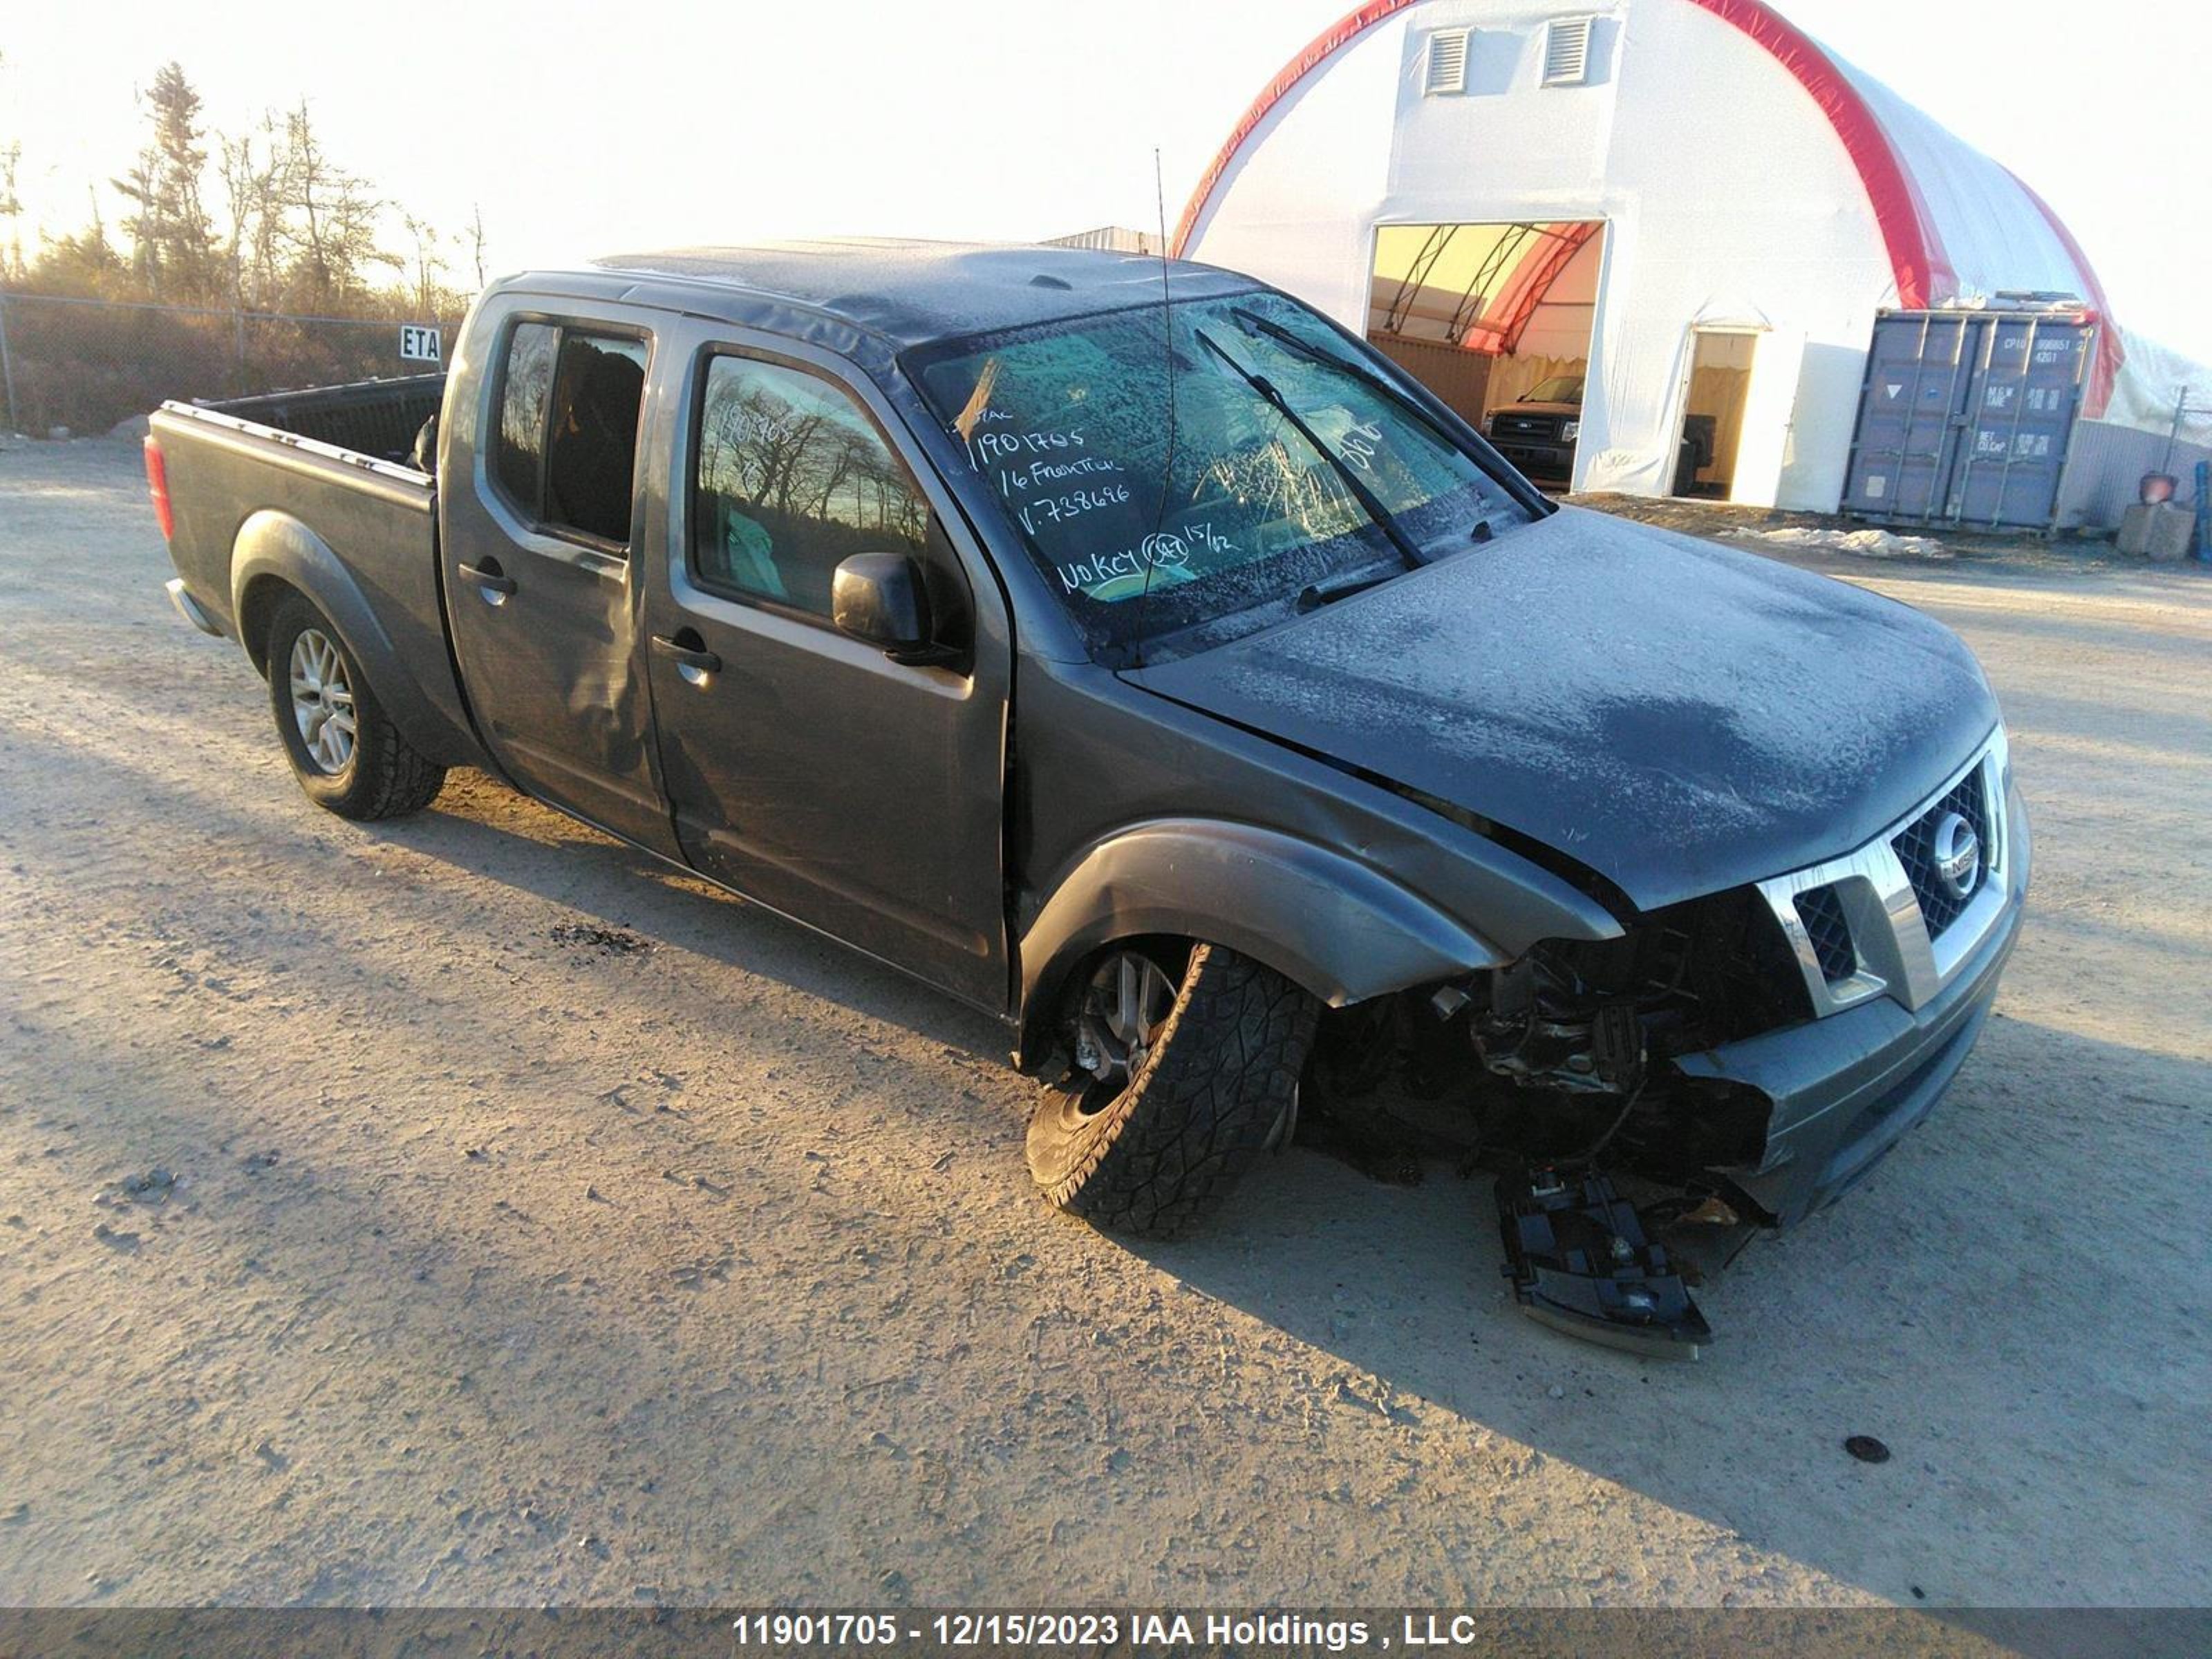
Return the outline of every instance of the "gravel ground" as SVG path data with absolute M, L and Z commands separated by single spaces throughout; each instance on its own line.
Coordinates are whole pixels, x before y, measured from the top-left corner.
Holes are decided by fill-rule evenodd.
M 2204 1426 L 2212 1412 L 2208 1292 L 2212 865 L 2203 850 L 2212 752 L 2212 580 L 2033 554 L 1835 567 L 1960 628 L 2003 693 L 2039 835 L 2035 918 L 1988 1035 L 1944 1108 L 1840 1206 L 1782 1240 L 1758 1243 L 1699 1294 L 1722 1339 L 1705 1364 L 1653 1366 L 1547 1332 L 1508 1310 L 1486 1192 L 1442 1170 L 1401 1190 L 1301 1150 L 1264 1170 L 1202 1238 L 1133 1249 L 1048 1213 L 1028 1192 L 1020 1143 L 1029 1097 L 991 1024 L 468 774 L 419 819 L 358 827 L 310 808 L 292 784 L 244 658 L 174 620 L 133 447 L 95 441 L 0 453 L 0 1603 L 890 1601 L 2176 1604 L 2212 1591 Z M 1846 1457 L 1849 1434 L 1887 1441 L 1886 1465 Z

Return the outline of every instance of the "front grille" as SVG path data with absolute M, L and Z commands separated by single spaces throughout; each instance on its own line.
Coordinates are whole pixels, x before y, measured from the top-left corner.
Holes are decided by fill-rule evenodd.
M 1938 937 L 1955 921 L 1969 901 L 1954 896 L 1937 875 L 1934 849 L 1936 828 L 1953 811 L 1963 817 L 1973 831 L 1978 850 L 1977 876 L 1968 898 L 1989 876 L 1993 849 L 1983 769 L 1978 766 L 1927 811 L 1893 838 L 1892 844 L 1919 904 L 1930 939 Z
M 1769 912 L 1794 947 L 1792 955 L 1817 1018 L 1837 1014 L 1883 994 L 1910 1012 L 1927 1006 L 1968 964 L 1992 932 L 2016 908 L 2018 894 L 2012 828 L 2004 813 L 2008 749 L 2000 727 L 1968 768 L 1935 797 L 1852 851 L 1756 884 Z M 1972 841 L 1976 866 L 1971 883 L 1958 871 L 1966 897 L 1955 896 L 1936 867 L 1936 847 L 1946 839 L 1960 853 Z M 1956 836 L 1941 835 L 1948 821 Z
M 1837 890 L 1832 884 L 1808 889 L 1795 895 L 1795 906 L 1812 944 L 1823 975 L 1831 985 L 1850 979 L 1857 969 L 1857 957 Z

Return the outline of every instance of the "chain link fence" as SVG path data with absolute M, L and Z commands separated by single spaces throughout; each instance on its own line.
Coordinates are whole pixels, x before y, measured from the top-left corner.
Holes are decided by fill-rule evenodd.
M 451 347 L 461 315 L 346 318 L 79 299 L 0 289 L 0 428 L 36 436 L 99 434 L 170 399 L 217 399 L 342 382 L 435 372 L 442 363 L 401 355 L 403 330 L 413 326 L 438 330 L 440 347 Z

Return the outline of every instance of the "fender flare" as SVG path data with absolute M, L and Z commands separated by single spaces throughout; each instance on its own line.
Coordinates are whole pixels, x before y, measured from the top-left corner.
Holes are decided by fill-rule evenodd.
M 264 679 L 272 671 L 263 649 L 264 619 L 279 586 L 296 590 L 322 611 L 368 678 L 380 702 L 412 747 L 441 764 L 482 764 L 474 738 L 460 732 L 434 706 L 384 628 L 356 577 L 330 546 L 296 517 L 265 507 L 247 516 L 234 540 L 231 562 L 231 602 L 241 642 Z
M 1094 951 L 1117 940 L 1163 934 L 1218 944 L 1265 963 L 1330 1006 L 1341 1007 L 1401 989 L 1504 963 L 1507 957 L 1495 945 L 1419 895 L 1352 856 L 1281 832 L 1229 821 L 1162 818 L 1141 823 L 1096 842 L 1077 860 L 1048 897 L 1021 939 L 1018 1063 L 1040 1063 L 1049 1046 L 1048 1024 L 1069 975 Z

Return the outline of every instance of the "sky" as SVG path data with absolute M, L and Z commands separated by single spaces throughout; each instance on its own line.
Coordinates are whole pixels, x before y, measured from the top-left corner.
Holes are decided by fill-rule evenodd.
M 0 144 L 21 141 L 22 195 L 50 230 L 83 224 L 88 186 L 123 171 L 143 140 L 137 92 L 173 56 L 204 94 L 210 124 L 234 132 L 305 97 L 333 159 L 416 216 L 458 230 L 481 205 L 492 271 L 690 242 L 840 233 L 1023 240 L 1103 225 L 1155 223 L 1154 151 L 1158 150 L 1169 222 L 1250 99 L 1302 45 L 1348 9 L 1348 0 L 852 0 L 844 3 L 629 0 L 619 8 L 536 0 L 467 0 L 381 14 L 268 0 L 100 0 L 82 6 L 21 0 L 0 16 Z M 1778 0 L 1791 20 L 2025 178 L 2064 216 L 2098 266 L 2116 313 L 2131 328 L 2212 363 L 2212 312 L 2203 298 L 2212 264 L 2211 151 L 2200 121 L 2203 66 L 2212 63 L 2212 8 L 2193 0 L 2106 0 L 2091 9 L 2039 1 Z

